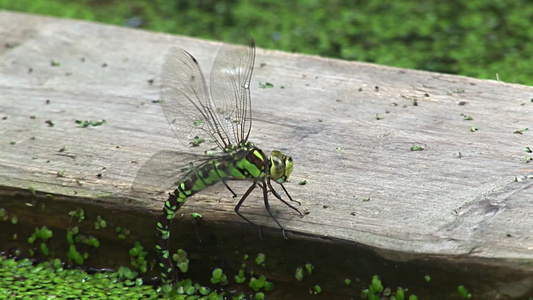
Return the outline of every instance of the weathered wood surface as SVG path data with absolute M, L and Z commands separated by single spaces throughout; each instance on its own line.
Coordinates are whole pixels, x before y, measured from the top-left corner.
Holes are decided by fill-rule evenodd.
M 286 188 L 310 213 L 301 219 L 276 201 L 272 206 L 281 223 L 289 230 L 317 236 L 345 239 L 380 249 L 402 251 L 392 259 L 406 260 L 419 254 L 465 256 L 496 259 L 533 269 L 533 217 L 533 180 L 527 178 L 533 171 L 532 165 L 526 163 L 525 146 L 533 147 L 532 132 L 513 133 L 528 127 L 533 129 L 533 88 L 500 82 L 395 68 L 258 49 L 252 87 L 254 123 L 250 139 L 265 150 L 280 149 L 290 154 L 296 162 L 291 183 Z M 131 201 L 128 205 L 159 211 L 164 201 L 162 193 L 146 197 L 131 193 L 130 186 L 141 166 L 159 150 L 185 150 L 173 135 L 159 104 L 151 103 L 159 98 L 159 75 L 164 54 L 170 46 L 179 46 L 194 54 L 207 74 L 220 44 L 196 39 L 76 21 L 0 12 L 0 186 L 94 198 L 106 205 L 124 204 L 124 198 Z M 235 202 L 222 186 L 219 193 L 205 192 L 186 204 L 184 210 L 211 213 L 212 218 L 238 218 L 233 211 Z M 264 210 L 258 191 L 243 207 L 243 212 L 262 226 L 276 227 Z M 74 120 L 102 120 L 109 122 L 100 127 L 80 128 Z M 275 88 L 260 89 L 259 82 L 271 82 Z M 424 151 L 410 151 L 416 145 L 422 146 Z M 465 120 L 461 114 L 472 116 L 473 120 Z M 477 126 L 478 131 L 470 132 L 471 126 Z M 308 185 L 297 185 L 304 178 Z M 242 191 L 238 183 L 235 191 Z

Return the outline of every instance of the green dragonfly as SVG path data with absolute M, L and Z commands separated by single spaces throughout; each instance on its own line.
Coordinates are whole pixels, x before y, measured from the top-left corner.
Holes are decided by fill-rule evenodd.
M 177 188 L 169 195 L 157 224 L 157 249 L 162 270 L 161 276 L 164 283 L 172 283 L 177 280 L 177 270 L 173 265 L 169 251 L 170 225 L 177 211 L 189 197 L 221 181 L 234 197 L 238 196 L 228 186 L 228 180 L 238 179 L 253 182 L 235 206 L 235 212 L 246 221 L 257 226 L 239 212 L 241 205 L 255 188 L 259 186 L 262 190 L 266 210 L 281 229 L 285 238 L 285 230 L 271 212 L 267 195 L 271 193 L 279 200 L 303 216 L 299 210 L 281 197 L 271 183 L 279 184 L 290 201 L 299 202 L 292 199 L 283 184 L 288 181 L 293 168 L 293 160 L 279 151 L 274 151 L 268 156 L 248 139 L 252 126 L 252 118 L 250 85 L 255 57 L 255 45 L 253 38 L 248 46 L 225 45 L 219 51 L 212 68 L 208 87 L 203 73 L 196 59 L 186 51 L 180 48 L 172 48 L 166 55 L 162 71 L 162 89 L 161 93 L 162 105 L 168 121 L 179 140 L 192 149 L 208 149 L 211 154 L 213 149 L 218 149 L 218 155 L 210 155 L 199 165 L 183 165 L 187 170 L 177 182 Z

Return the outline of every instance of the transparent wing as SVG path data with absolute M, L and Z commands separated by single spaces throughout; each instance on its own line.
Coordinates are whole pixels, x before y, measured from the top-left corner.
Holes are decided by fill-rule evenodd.
M 216 145 L 222 149 L 229 145 L 229 139 L 224 127 L 218 119 L 214 104 L 209 95 L 204 75 L 196 59 L 186 51 L 180 48 L 171 48 L 166 55 L 162 70 L 162 86 L 161 95 L 162 103 L 167 119 L 176 135 L 181 142 L 187 146 L 203 146 L 200 148 L 212 148 Z
M 234 144 L 247 140 L 251 129 L 252 118 L 251 113 L 250 82 L 252 75 L 255 56 L 255 41 L 252 39 L 249 46 L 227 45 L 223 46 L 219 51 L 213 66 L 210 77 L 210 83 L 211 95 L 224 130 L 234 138 L 230 141 Z
M 208 160 L 216 158 L 225 159 L 221 156 L 208 156 L 197 154 L 193 154 L 175 151 L 160 151 L 151 157 L 141 168 L 138 172 L 132 185 L 133 192 L 148 192 L 150 193 L 165 192 L 175 188 L 187 173 L 197 168 L 201 168 Z

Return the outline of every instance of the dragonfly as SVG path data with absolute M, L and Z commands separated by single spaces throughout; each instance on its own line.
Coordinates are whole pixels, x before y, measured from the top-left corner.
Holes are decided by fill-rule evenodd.
M 275 149 L 268 155 L 248 139 L 252 126 L 252 117 L 250 85 L 255 59 L 255 43 L 252 38 L 248 46 L 226 45 L 221 47 L 214 62 L 210 75 L 209 86 L 197 60 L 188 52 L 181 48 L 171 48 L 165 56 L 162 73 L 161 103 L 167 119 L 179 141 L 191 149 L 209 149 L 209 155 L 199 164 L 183 165 L 187 171 L 177 181 L 177 187 L 169 195 L 157 223 L 157 239 L 156 250 L 158 254 L 162 282 L 173 284 L 177 279 L 177 270 L 172 262 L 169 250 L 170 228 L 174 216 L 188 198 L 212 185 L 222 182 L 236 199 L 237 195 L 229 186 L 228 180 L 246 180 L 252 183 L 235 206 L 235 212 L 250 224 L 258 226 L 239 212 L 241 205 L 257 187 L 261 188 L 265 207 L 268 213 L 281 229 L 283 235 L 286 239 L 284 228 L 271 212 L 268 197 L 271 194 L 303 217 L 301 212 L 274 189 L 273 183 L 279 186 L 291 202 L 301 203 L 291 197 L 284 185 L 288 181 L 293 169 L 293 161 L 291 157 Z M 212 149 L 217 149 L 217 154 L 212 153 Z

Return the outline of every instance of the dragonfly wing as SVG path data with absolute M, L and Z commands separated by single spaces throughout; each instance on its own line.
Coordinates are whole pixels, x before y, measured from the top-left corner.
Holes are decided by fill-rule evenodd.
M 151 157 L 141 168 L 137 174 L 132 185 L 133 192 L 146 192 L 150 193 L 165 192 L 175 188 L 179 183 L 178 181 L 182 179 L 188 172 L 202 166 L 207 161 L 218 156 L 209 156 L 173 151 L 160 151 Z
M 210 84 L 211 95 L 214 102 L 222 124 L 225 129 L 233 138 L 232 142 L 235 144 L 248 139 L 252 121 L 251 116 L 251 108 L 250 85 L 255 57 L 255 44 L 253 38 L 249 46 L 227 45 L 223 46 L 219 51 L 211 71 Z
M 187 146 L 196 146 L 201 145 L 201 148 L 212 148 L 218 146 L 222 149 L 227 145 L 228 141 L 227 134 L 224 133 L 213 107 L 206 84 L 204 75 L 196 59 L 186 51 L 180 48 L 171 48 L 166 55 L 162 70 L 162 86 L 161 95 L 162 103 L 167 119 L 176 135 L 181 142 Z

